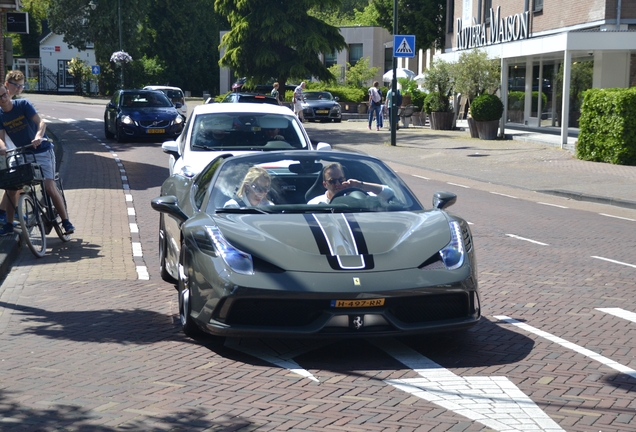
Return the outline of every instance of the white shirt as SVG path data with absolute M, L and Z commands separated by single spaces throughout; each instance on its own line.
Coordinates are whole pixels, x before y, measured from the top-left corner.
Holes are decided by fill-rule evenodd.
M 382 185 L 382 190 L 377 196 L 380 198 L 386 200 L 390 199 L 394 194 L 393 190 L 389 186 Z M 327 191 L 323 194 L 313 198 L 307 204 L 328 204 L 331 202 L 327 196 Z M 373 192 L 367 192 L 369 196 L 376 196 Z

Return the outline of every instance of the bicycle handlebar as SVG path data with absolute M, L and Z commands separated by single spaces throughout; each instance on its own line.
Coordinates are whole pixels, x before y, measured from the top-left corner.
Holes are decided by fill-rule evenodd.
M 6 156 L 11 156 L 16 154 L 23 153 L 27 150 L 36 148 L 34 144 L 33 143 L 22 146 L 17 146 L 14 148 L 10 149 L 6 149 Z M 50 142 L 50 139 L 46 138 L 42 138 L 40 143 L 49 142 Z

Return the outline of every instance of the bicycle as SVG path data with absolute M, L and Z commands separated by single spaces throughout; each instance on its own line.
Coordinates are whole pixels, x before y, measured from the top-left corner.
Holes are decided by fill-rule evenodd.
M 17 209 L 22 239 L 34 255 L 39 258 L 43 257 L 46 252 L 46 236 L 54 229 L 60 239 L 64 242 L 70 241 L 70 235 L 65 233 L 61 219 L 53 203 L 44 186 L 44 179 L 40 167 L 35 161 L 35 155 L 26 151 L 33 145 L 29 145 L 6 151 L 5 169 L 0 169 L 0 189 L 22 190 L 17 205 Z M 62 183 L 56 171 L 54 180 L 62 198 L 65 208 L 66 204 Z

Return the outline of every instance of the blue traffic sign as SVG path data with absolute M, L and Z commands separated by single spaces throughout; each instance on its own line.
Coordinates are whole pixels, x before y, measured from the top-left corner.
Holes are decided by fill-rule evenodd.
M 393 55 L 395 57 L 403 57 L 410 58 L 415 57 L 415 35 L 394 35 L 393 48 L 394 46 Z
M 98 65 L 94 65 L 91 67 L 92 73 L 92 74 L 97 75 L 101 74 L 100 73 L 100 66 Z

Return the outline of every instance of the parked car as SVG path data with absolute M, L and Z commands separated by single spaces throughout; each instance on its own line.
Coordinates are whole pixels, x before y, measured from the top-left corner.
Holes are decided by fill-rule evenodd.
M 237 104 L 206 104 L 196 106 L 188 120 L 184 131 L 177 140 L 164 142 L 161 149 L 169 155 L 169 174 L 178 173 L 190 177 L 199 172 L 212 160 L 220 154 L 240 154 L 258 151 L 267 151 L 285 149 L 310 150 L 330 150 L 331 146 L 327 143 L 319 142 L 313 145 L 305 129 L 290 109 L 278 105 L 246 103 Z
M 236 92 L 232 92 L 227 95 L 222 101 L 222 103 L 262 103 L 275 105 L 279 105 L 277 100 L 273 96 L 253 93 Z M 210 98 L 206 103 L 210 103 L 211 102 Z
M 187 106 L 184 93 L 180 88 L 176 87 L 168 86 L 153 85 L 149 86 L 145 86 L 144 89 L 149 90 L 158 90 L 163 92 L 172 102 L 183 117 L 187 117 Z
M 173 139 L 180 134 L 183 128 L 184 120 L 173 104 L 161 91 L 147 90 L 117 90 L 106 107 L 104 115 L 104 132 L 107 139 L 116 138 L 120 142 L 136 138 L 152 138 L 165 137 Z
M 305 99 L 305 103 L 303 103 L 303 115 L 306 120 L 321 121 L 328 121 L 341 122 L 342 118 L 341 107 L 338 102 L 338 97 L 333 97 L 331 93 L 326 91 L 308 91 L 303 93 Z
M 190 336 L 202 331 L 219 336 L 246 337 L 319 336 L 340 337 L 401 335 L 464 329 L 477 323 L 481 315 L 475 255 L 470 227 L 466 221 L 444 211 L 457 200 L 455 194 L 439 192 L 433 196 L 433 208 L 425 209 L 403 181 L 381 160 L 361 154 L 308 151 L 276 151 L 235 156 L 219 155 L 199 174 L 191 179 L 175 174 L 163 183 L 160 196 L 152 200 L 152 207 L 160 213 L 159 233 L 160 269 L 164 279 L 177 282 L 180 321 L 184 332 Z M 306 204 L 311 198 L 324 193 L 323 167 L 339 162 L 347 179 L 357 179 L 360 188 L 347 188 L 336 193 L 328 204 Z M 360 181 L 369 187 L 382 185 L 391 189 L 391 193 L 374 195 Z M 250 194 L 272 202 L 253 205 Z

